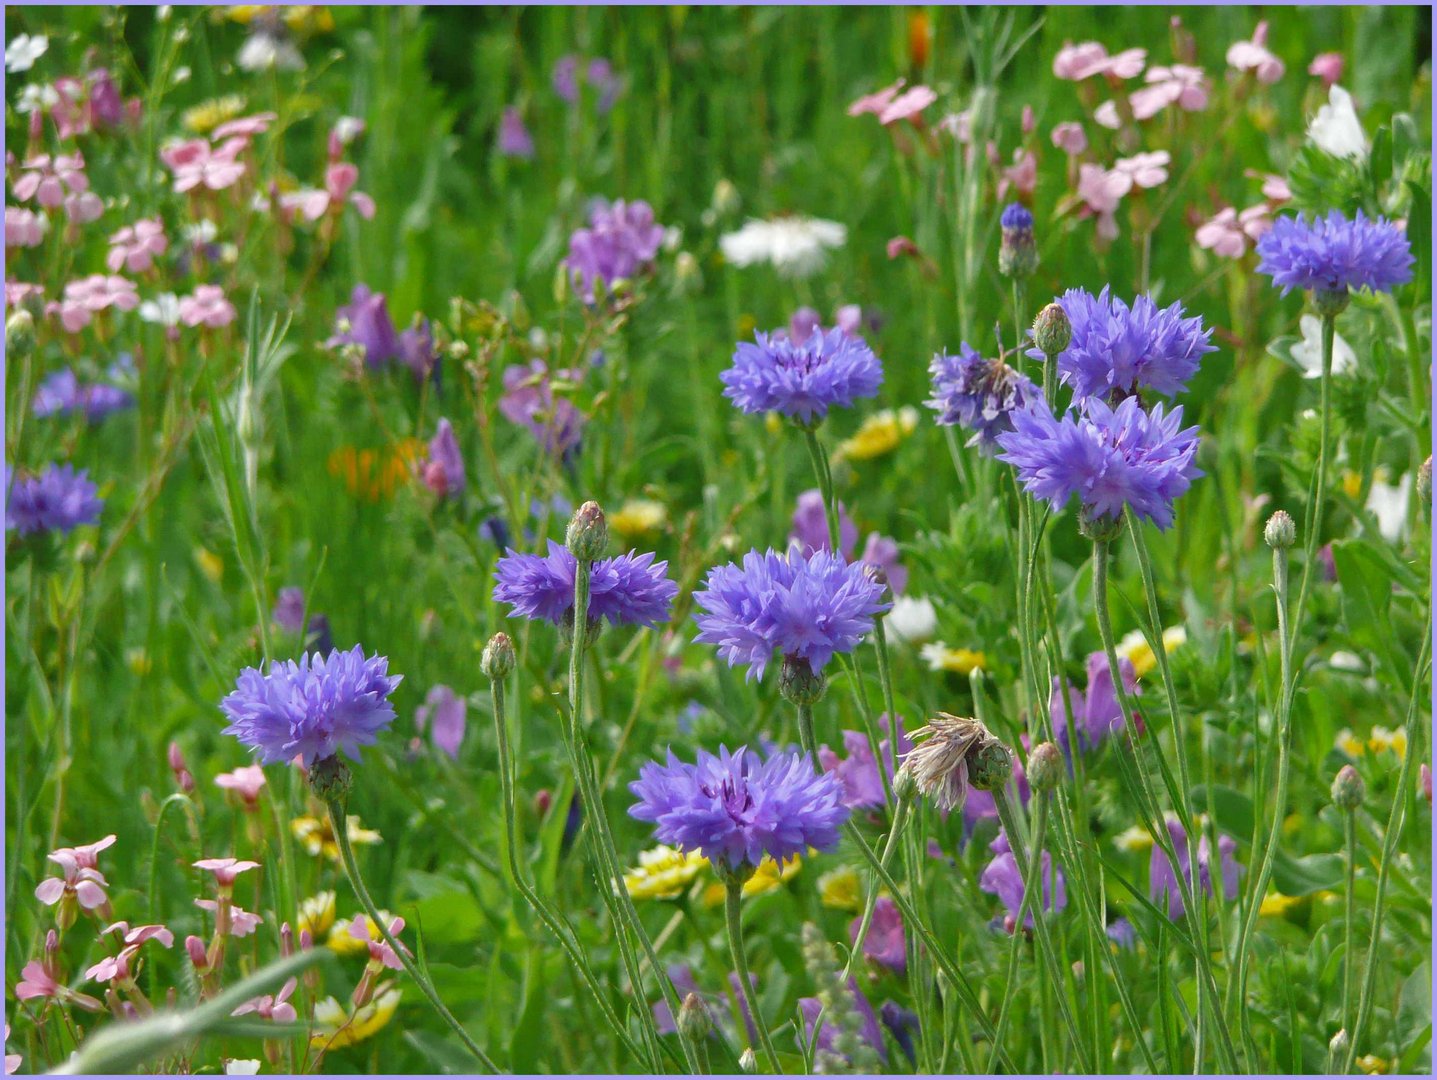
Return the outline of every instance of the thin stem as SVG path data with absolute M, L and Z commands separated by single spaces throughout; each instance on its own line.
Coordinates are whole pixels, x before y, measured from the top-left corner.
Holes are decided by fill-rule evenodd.
M 901 720 L 897 711 L 892 682 L 885 626 L 885 614 L 879 614 L 875 619 L 874 642 L 878 660 L 878 671 L 885 711 L 889 721 L 889 771 L 896 776 L 899 766 L 898 745 Z M 887 792 L 887 775 L 880 765 L 880 778 L 885 779 L 885 789 Z
M 402 966 L 418 986 L 435 1010 L 477 1060 L 493 1075 L 502 1071 L 473 1040 L 443 1003 L 426 975 L 422 973 L 403 945 L 394 937 L 370 895 L 359 872 L 348 835 L 346 811 L 341 798 L 329 799 L 327 804 L 335 839 L 345 871 L 365 913 L 378 929 L 380 934 L 397 956 Z
M 1024 937 L 1023 931 L 1028 913 L 1033 907 L 1034 892 L 1039 886 L 1041 875 L 1040 856 L 1046 819 L 1046 798 L 1038 792 L 1034 820 L 1032 851 L 1026 871 L 1022 874 L 1023 889 L 1010 943 L 1007 972 L 1004 984 L 1008 989 L 1000 1007 L 997 1028 L 997 1042 L 1001 1041 L 1006 1032 L 1011 1006 L 1014 1000 L 1018 962 Z M 986 1072 L 993 1073 L 996 1063 L 996 1055 L 991 1055 Z
M 727 929 L 732 957 L 740 985 L 740 992 L 758 1035 L 760 1045 L 768 1060 L 770 1071 L 776 1075 L 781 1072 L 776 1051 L 773 1046 L 766 1023 L 753 996 L 751 979 L 743 941 L 741 922 L 742 881 L 735 875 L 728 874 L 725 884 L 725 902 Z
M 855 960 L 862 952 L 875 910 L 879 891 L 875 882 L 869 891 L 856 936 L 853 941 L 848 961 L 843 972 L 841 982 L 846 985 L 850 977 Z M 896 851 L 898 840 L 908 820 L 909 801 L 905 800 L 897 800 L 892 824 L 880 858 L 883 865 L 887 867 Z
M 1354 971 L 1353 940 L 1356 911 L 1355 893 L 1356 843 L 1355 809 L 1348 807 L 1343 809 L 1346 862 L 1344 898 L 1344 950 L 1341 1013 L 1341 1021 L 1343 1029 L 1351 1032 L 1354 1021 L 1352 1010 L 1352 994 Z
M 798 730 L 802 749 L 810 756 L 815 772 L 821 775 L 823 770 L 818 754 L 814 731 L 813 708 L 812 704 L 796 704 Z
M 1304 541 L 1304 564 L 1292 621 L 1293 627 L 1301 627 L 1310 585 L 1317 560 L 1326 497 L 1331 419 L 1331 376 L 1335 331 L 1335 316 L 1324 314 L 1321 318 L 1321 340 L 1322 366 L 1320 388 L 1320 437 L 1318 458 L 1315 469 L 1313 497 L 1307 511 Z M 1295 683 L 1284 680 L 1284 691 L 1290 698 L 1295 692 Z
M 832 478 L 823 450 L 815 430 L 805 427 L 804 432 L 805 441 L 820 490 L 830 537 L 830 550 L 836 555 L 841 554 L 841 539 L 840 522 L 834 498 Z

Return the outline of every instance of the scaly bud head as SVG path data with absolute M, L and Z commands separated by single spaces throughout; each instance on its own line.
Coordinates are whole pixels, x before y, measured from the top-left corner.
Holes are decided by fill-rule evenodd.
M 1365 797 L 1365 785 L 1361 776 L 1352 764 L 1343 766 L 1338 772 L 1332 784 L 1331 793 L 1334 804 L 1344 811 L 1354 811 L 1362 805 Z
M 484 648 L 481 657 L 481 671 L 492 681 L 501 681 L 509 676 L 516 666 L 516 654 L 512 640 L 506 633 L 500 632 L 492 636 Z
M 608 528 L 604 512 L 597 502 L 591 500 L 582 504 L 575 512 L 568 526 L 566 534 L 566 547 L 577 559 L 587 563 L 602 557 L 608 546 Z
M 827 681 L 822 672 L 815 672 L 806 659 L 786 656 L 783 660 L 780 673 L 780 691 L 785 700 L 800 706 L 811 706 L 822 698 L 826 690 Z
M 1071 324 L 1063 308 L 1057 302 L 1048 304 L 1040 311 L 1033 324 L 1033 339 L 1038 348 L 1048 357 L 1055 357 L 1067 348 L 1071 340 Z
M 1036 791 L 1050 791 L 1057 787 L 1062 778 L 1064 765 L 1062 753 L 1054 743 L 1045 741 L 1036 746 L 1029 755 L 1026 772 L 1031 788 Z
M 1279 510 L 1270 516 L 1264 529 L 1264 539 L 1268 546 L 1276 550 L 1284 550 L 1292 547 L 1296 540 L 1296 527 L 1293 518 L 1285 510 Z

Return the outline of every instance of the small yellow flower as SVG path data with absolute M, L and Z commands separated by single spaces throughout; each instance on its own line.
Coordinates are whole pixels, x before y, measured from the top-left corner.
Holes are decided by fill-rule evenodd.
M 658 533 L 667 522 L 667 510 L 663 503 L 647 499 L 631 499 L 626 502 L 614 513 L 608 516 L 608 524 L 611 532 L 624 539 L 639 539 Z
M 134 647 L 126 651 L 125 657 L 127 665 L 133 674 L 140 676 L 148 675 L 152 668 L 151 660 L 146 650 L 142 647 Z
M 1356 500 L 1361 495 L 1362 478 L 1360 474 L 1352 470 L 1345 470 L 1342 477 L 1342 485 L 1344 493 L 1351 499 Z
M 308 930 L 313 938 L 317 939 L 333 926 L 336 918 L 336 893 L 332 890 L 325 890 L 300 902 L 297 924 L 300 931 Z
M 1407 741 L 1405 730 L 1401 729 L 1394 731 L 1381 726 L 1374 726 L 1370 732 L 1367 745 L 1374 754 L 1387 749 L 1399 757 L 1405 756 Z
M 1357 738 L 1349 728 L 1344 728 L 1336 735 L 1335 746 L 1350 757 L 1355 758 L 1361 757 L 1365 751 L 1366 745 L 1363 740 Z
M 223 576 L 224 568 L 224 562 L 219 556 L 202 547 L 196 547 L 194 556 L 201 572 L 212 582 L 218 584 Z
M 919 418 L 918 410 L 910 405 L 897 410 L 886 409 L 867 417 L 854 435 L 840 443 L 834 453 L 835 460 L 870 460 L 891 452 L 916 429 Z
M 379 449 L 360 449 L 350 446 L 339 447 L 328 456 L 327 465 L 330 475 L 340 479 L 351 495 L 369 502 L 377 502 L 382 498 L 392 497 L 397 489 L 410 483 L 427 452 L 424 442 L 414 438 L 406 438 Z
M 283 8 L 283 20 L 290 30 L 305 35 L 332 31 L 335 25 L 332 14 L 327 7 L 311 5 L 290 5 Z
M 1368 1054 L 1357 1059 L 1356 1063 L 1365 1074 L 1372 1075 L 1379 1075 L 1388 1074 L 1390 1067 L 1389 1062 L 1374 1055 Z
M 1133 665 L 1135 674 L 1138 678 L 1142 678 L 1154 669 L 1157 663 L 1155 655 L 1141 630 L 1136 630 L 1124 636 L 1116 649 L 1120 657 L 1128 659 Z M 1163 631 L 1162 639 L 1165 652 L 1170 654 L 1187 642 L 1187 632 L 1183 626 L 1169 627 Z
M 329 818 L 304 815 L 292 820 L 291 829 L 295 838 L 311 856 L 322 856 L 334 862 L 339 862 L 339 853 Z M 356 845 L 373 845 L 382 842 L 382 836 L 376 831 L 363 828 L 356 816 L 349 816 L 347 820 L 347 829 L 350 843 Z
M 660 845 L 639 855 L 639 867 L 628 871 L 624 876 L 625 886 L 630 896 L 636 899 L 675 899 L 708 865 L 708 860 L 698 851 L 682 852 L 666 845 Z
M 1260 915 L 1266 917 L 1283 917 L 1302 903 L 1301 898 L 1290 897 L 1274 892 L 1268 894 L 1262 902 L 1260 909 Z
M 776 412 L 769 412 L 765 414 L 765 427 L 768 434 L 773 435 L 779 434 L 783 426 L 783 421 L 781 415 Z
M 985 652 L 965 648 L 951 649 L 943 641 L 935 641 L 922 646 L 919 654 L 927 663 L 931 671 L 951 671 L 966 676 L 974 670 L 987 670 L 987 660 Z
M 245 99 L 239 95 L 227 95 L 200 103 L 185 111 L 182 117 L 182 125 L 194 134 L 204 135 L 224 123 L 237 117 L 243 113 L 246 103 Z
M 766 856 L 743 886 L 742 895 L 745 899 L 771 892 L 798 873 L 802 864 L 800 856 L 793 856 L 780 867 L 772 858 Z M 707 907 L 715 907 L 724 902 L 725 892 L 723 884 L 714 883 L 703 892 L 702 902 Z
M 367 952 L 369 947 L 368 941 L 354 936 L 349 930 L 354 918 L 341 922 L 333 922 L 325 943 L 329 948 L 340 955 L 353 955 Z M 365 922 L 371 940 L 379 940 L 382 936 L 379 927 L 374 920 L 366 915 Z M 381 908 L 380 913 L 386 926 L 393 922 L 393 916 Z
M 861 883 L 857 871 L 849 866 L 843 866 L 822 874 L 818 880 L 818 889 L 821 902 L 825 907 L 856 912 L 862 909 Z
M 334 997 L 329 997 L 315 1005 L 314 1018 L 316 1029 L 310 1040 L 311 1049 L 326 1050 L 347 1047 L 369 1038 L 388 1024 L 393 1017 L 401 997 L 401 992 L 386 982 L 372 1001 L 350 1015 Z
M 1149 850 L 1153 844 L 1153 838 L 1146 828 L 1135 825 L 1118 834 L 1113 839 L 1114 846 L 1122 851 L 1130 853 L 1138 853 Z

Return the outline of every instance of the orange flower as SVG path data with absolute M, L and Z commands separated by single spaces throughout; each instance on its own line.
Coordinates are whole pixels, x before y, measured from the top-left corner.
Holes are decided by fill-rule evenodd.
M 908 25 L 908 40 L 911 65 L 916 70 L 922 70 L 927 62 L 932 38 L 930 22 L 926 11 L 916 10 L 909 14 Z
M 414 438 L 406 438 L 378 449 L 357 449 L 352 446 L 340 447 L 330 454 L 327 463 L 329 474 L 342 480 L 348 491 L 356 497 L 372 503 L 392 497 L 398 488 L 410 482 L 425 454 L 425 447 L 422 441 Z

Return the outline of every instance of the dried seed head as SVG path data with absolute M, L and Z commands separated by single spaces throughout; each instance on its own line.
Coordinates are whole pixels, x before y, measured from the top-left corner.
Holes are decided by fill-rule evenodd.
M 979 767 L 984 783 L 992 781 L 1005 764 L 1011 774 L 1011 755 L 979 720 L 940 713 L 923 727 L 910 734 L 916 746 L 905 755 L 904 765 L 911 772 L 918 789 L 931 797 L 940 809 L 947 811 L 961 808 L 965 801 L 970 782 L 978 785 L 972 769 Z M 990 751 L 983 753 L 989 747 L 996 747 L 1001 754 Z

